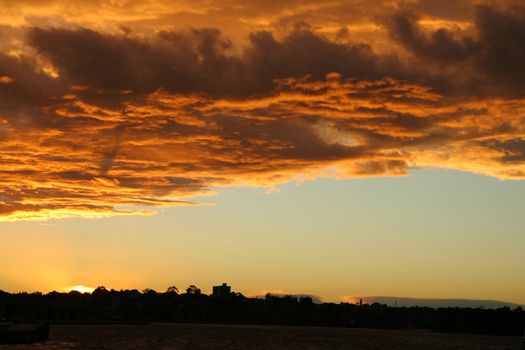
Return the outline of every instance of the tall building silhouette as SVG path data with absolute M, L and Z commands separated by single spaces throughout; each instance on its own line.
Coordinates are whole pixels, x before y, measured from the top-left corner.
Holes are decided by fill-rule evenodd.
M 227 298 L 230 296 L 231 292 L 231 287 L 226 284 L 227 283 L 222 283 L 222 285 L 217 286 L 213 286 L 213 292 L 212 296 L 218 298 Z

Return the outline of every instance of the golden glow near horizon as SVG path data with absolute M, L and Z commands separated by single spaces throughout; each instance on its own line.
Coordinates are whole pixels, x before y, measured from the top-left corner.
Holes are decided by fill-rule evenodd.
M 519 1 L 480 0 L 448 2 L 415 0 L 369 1 L 229 1 L 107 0 L 83 1 L 0 0 L 0 227 L 20 227 L 58 222 L 152 220 L 174 210 L 208 211 L 220 198 L 214 195 L 237 188 L 256 189 L 278 199 L 279 189 L 286 184 L 334 180 L 381 179 L 397 180 L 411 176 L 414 169 L 446 169 L 513 181 L 518 188 L 525 178 L 525 52 L 516 32 L 525 30 L 525 10 Z M 68 269 L 76 257 L 60 253 L 66 267 L 62 270 L 56 261 L 47 260 L 45 288 L 53 282 L 57 289 L 77 283 Z M 127 265 L 107 278 L 127 286 L 134 278 Z M 8 271 L 1 278 L 12 279 L 15 273 Z M 299 216 L 314 215 L 320 207 Z
M 66 292 L 75 291 L 82 293 L 91 293 L 96 289 L 92 287 L 88 287 L 81 285 L 76 285 L 74 286 L 65 288 Z

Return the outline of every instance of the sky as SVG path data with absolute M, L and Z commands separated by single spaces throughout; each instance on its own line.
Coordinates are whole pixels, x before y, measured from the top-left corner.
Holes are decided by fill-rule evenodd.
M 0 254 L 6 262 L 0 271 L 0 290 L 66 290 L 74 286 L 163 289 L 197 284 L 204 290 L 225 281 L 244 294 L 306 293 L 328 301 L 354 300 L 355 296 L 384 296 L 502 300 L 525 305 L 524 205 L 525 177 L 525 8 L 517 1 L 418 0 L 364 1 L 220 1 L 109 0 L 82 1 L 0 0 L 0 205 Z

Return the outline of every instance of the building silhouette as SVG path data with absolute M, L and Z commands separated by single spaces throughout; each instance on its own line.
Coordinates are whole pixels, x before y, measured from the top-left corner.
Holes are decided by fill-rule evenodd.
M 229 298 L 229 297 L 231 293 L 231 287 L 226 284 L 227 283 L 222 283 L 222 285 L 217 286 L 213 286 L 213 291 L 212 296 L 218 298 L 223 298 L 221 299 Z

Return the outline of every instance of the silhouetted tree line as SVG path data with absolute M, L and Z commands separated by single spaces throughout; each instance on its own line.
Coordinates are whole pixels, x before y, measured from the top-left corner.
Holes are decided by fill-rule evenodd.
M 239 293 L 232 293 L 226 298 L 217 298 L 204 294 L 195 286 L 190 286 L 183 294 L 174 286 L 161 293 L 151 289 L 141 291 L 135 290 L 109 290 L 100 286 L 92 294 L 73 291 L 68 293 L 24 293 L 12 294 L 0 291 L 0 321 L 43 321 L 59 323 L 106 322 L 180 322 L 205 323 L 322 326 L 404 329 L 408 328 L 429 329 L 442 332 L 453 332 L 510 335 L 522 335 L 525 323 L 525 313 L 520 306 L 513 310 L 507 307 L 498 309 L 466 308 L 392 307 L 376 303 L 372 304 L 357 305 L 349 303 L 329 303 L 317 304 L 309 297 L 281 296 L 268 295 L 264 298 L 247 298 Z

